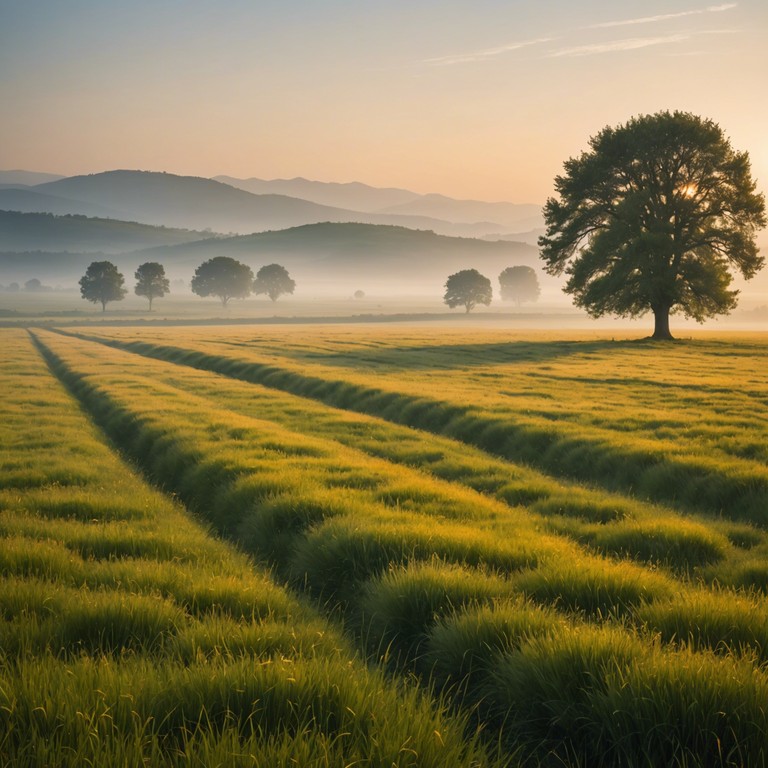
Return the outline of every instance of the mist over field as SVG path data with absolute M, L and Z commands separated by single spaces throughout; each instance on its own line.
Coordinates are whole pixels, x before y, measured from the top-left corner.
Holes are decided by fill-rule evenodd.
M 265 264 L 279 262 L 297 279 L 298 295 L 305 299 L 344 298 L 360 291 L 380 301 L 408 297 L 440 297 L 447 276 L 463 268 L 476 268 L 496 278 L 505 267 L 516 265 L 539 266 L 530 226 L 542 225 L 540 210 L 535 206 L 492 204 L 416 195 L 405 191 L 378 190 L 364 185 L 343 185 L 343 195 L 336 190 L 338 186 L 296 181 L 287 191 L 315 190 L 311 197 L 323 197 L 356 206 L 356 210 L 345 210 L 270 192 L 255 194 L 216 181 L 163 174 L 124 171 L 52 181 L 22 188 L 12 186 L 12 179 L 29 179 L 19 173 L 0 174 L 0 178 L 10 179 L 0 191 L 0 203 L 12 209 L 0 212 L 0 284 L 24 283 L 37 278 L 45 288 L 73 289 L 91 261 L 105 258 L 115 263 L 129 281 L 138 265 L 151 260 L 162 264 L 175 287 L 174 293 L 184 294 L 197 266 L 216 256 L 230 256 L 256 269 Z M 392 213 L 380 211 L 422 203 L 430 212 L 453 216 L 453 220 L 425 217 L 419 212 Z M 263 182 L 260 188 L 285 190 L 287 184 Z M 93 216 L 94 207 L 112 212 L 113 216 Z M 474 220 L 484 214 L 498 216 L 496 221 Z M 548 294 L 554 281 L 543 278 Z M 485 238 L 455 234 L 470 231 Z M 515 239 L 515 228 L 521 229 L 520 240 Z
M 442 298 L 447 277 L 463 269 L 476 269 L 491 280 L 494 296 L 490 306 L 476 309 L 475 313 L 534 313 L 550 326 L 553 312 L 558 322 L 581 324 L 584 317 L 561 290 L 565 279 L 548 275 L 542 268 L 536 240 L 544 231 L 540 206 L 451 199 L 440 195 L 421 195 L 401 189 L 379 189 L 363 184 L 328 184 L 301 179 L 269 181 L 226 177 L 211 180 L 160 173 L 119 171 L 71 178 L 17 171 L 0 172 L 0 222 L 0 308 L 10 317 L 16 314 L 93 312 L 77 295 L 78 283 L 91 261 L 111 260 L 125 277 L 128 295 L 108 307 L 109 313 L 142 313 L 145 304 L 133 294 L 133 274 L 142 262 L 161 263 L 171 283 L 170 292 L 154 308 L 172 315 L 217 313 L 216 305 L 192 295 L 189 284 L 198 265 L 219 255 L 234 258 L 256 270 L 270 262 L 284 265 L 296 282 L 296 292 L 274 304 L 255 297 L 233 303 L 227 311 L 256 316 L 264 312 L 284 315 L 445 314 Z M 735 280 L 742 294 L 739 309 L 720 323 L 760 327 L 767 315 L 768 277 L 764 272 L 751 281 Z M 522 304 L 501 300 L 498 275 L 512 265 L 535 269 L 540 286 L 540 297 Z

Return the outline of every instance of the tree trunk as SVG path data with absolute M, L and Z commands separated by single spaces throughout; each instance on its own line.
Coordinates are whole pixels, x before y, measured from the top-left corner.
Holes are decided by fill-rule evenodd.
M 653 308 L 654 316 L 654 332 L 651 338 L 658 340 L 673 340 L 670 330 L 669 323 L 669 317 L 670 307 L 666 306 Z

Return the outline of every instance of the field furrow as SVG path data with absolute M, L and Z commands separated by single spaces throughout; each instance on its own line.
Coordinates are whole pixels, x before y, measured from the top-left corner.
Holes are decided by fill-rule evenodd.
M 236 549 L 215 538 L 177 502 L 147 485 L 104 441 L 80 407 L 50 371 L 25 331 L 2 331 L 0 431 L 0 762 L 2 766 L 206 766 L 228 764 L 331 766 L 349 764 L 412 766 L 495 765 L 460 718 L 450 717 L 413 687 L 392 682 L 360 661 L 341 632 Z
M 509 460 L 523 463 L 555 476 L 585 482 L 652 501 L 759 525 L 768 526 L 768 413 L 764 393 L 768 388 L 764 348 L 757 343 L 715 366 L 705 367 L 709 353 L 725 353 L 716 345 L 694 357 L 687 349 L 656 372 L 657 350 L 649 345 L 607 342 L 601 345 L 573 343 L 535 354 L 530 344 L 523 353 L 510 344 L 500 345 L 507 361 L 493 366 L 494 345 L 479 345 L 473 354 L 479 359 L 490 346 L 491 363 L 473 365 L 472 358 L 463 347 L 409 347 L 405 342 L 377 351 L 335 348 L 335 356 L 318 342 L 319 350 L 287 341 L 281 354 L 260 339 L 224 343 L 188 332 L 189 346 L 159 341 L 135 341 L 117 329 L 101 336 L 104 341 L 144 354 L 214 371 L 462 441 Z M 555 377 L 543 383 L 542 371 L 557 366 L 578 373 L 581 384 Z M 597 373 L 610 379 L 626 373 L 624 385 L 601 385 Z M 651 370 L 638 386 L 638 371 Z M 688 384 L 674 383 L 685 375 Z
M 466 444 L 380 419 L 319 404 L 312 400 L 232 378 L 212 375 L 190 368 L 180 373 L 181 362 L 164 366 L 145 363 L 153 379 L 210 399 L 217 404 L 244 415 L 265 418 L 302 433 L 310 423 L 312 434 L 328 438 L 378 458 L 424 471 L 440 478 L 472 488 L 512 506 L 522 506 L 538 518 L 536 525 L 580 542 L 604 554 L 665 566 L 707 581 L 760 589 L 768 589 L 768 535 L 752 526 L 688 514 L 667 506 L 651 505 L 629 497 L 565 482 L 524 466 L 501 460 Z M 407 483 L 396 484 L 378 495 L 405 509 L 412 503 L 412 492 Z M 338 480 L 339 485 L 361 483 L 353 470 Z M 450 502 L 442 501 L 441 514 L 447 514 Z M 425 494 L 417 495 L 423 504 Z
M 554 532 L 539 511 L 507 504 L 462 484 L 471 471 L 462 465 L 452 483 L 405 465 L 399 453 L 396 463 L 331 436 L 334 411 L 306 421 L 303 431 L 288 419 L 289 397 L 81 340 L 39 332 L 40 343 L 58 373 L 102 427 L 159 484 L 178 495 L 192 509 L 332 612 L 342 611 L 348 632 L 372 654 L 394 667 L 414 670 L 465 703 L 509 751 L 539 762 L 551 753 L 567 765 L 691 764 L 697 756 L 713 754 L 711 765 L 759 765 L 766 758 L 764 701 L 768 691 L 764 662 L 768 614 L 763 597 L 749 592 L 707 588 L 674 571 L 601 556 Z M 744 526 L 740 533 L 758 547 L 764 544 L 762 533 Z M 712 538 L 729 558 L 734 543 L 715 531 Z M 425 451 L 430 436 L 412 436 L 411 446 Z M 241 403 L 249 394 L 257 400 L 259 417 Z M 306 406 L 294 400 L 297 419 L 306 419 Z M 398 441 L 403 429 L 375 438 Z M 439 451 L 456 450 L 445 440 Z

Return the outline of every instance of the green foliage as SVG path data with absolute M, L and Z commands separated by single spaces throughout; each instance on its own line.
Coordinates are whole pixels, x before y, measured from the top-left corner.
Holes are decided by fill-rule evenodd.
M 443 301 L 451 308 L 464 305 L 467 314 L 478 304 L 490 305 L 492 298 L 492 289 L 490 280 L 474 269 L 460 271 L 449 276 L 445 285 L 446 290 Z
M 148 298 L 150 312 L 152 309 L 152 303 L 155 298 L 163 297 L 170 290 L 169 281 L 165 276 L 165 272 L 164 268 L 161 264 L 154 262 L 147 262 L 140 265 L 137 269 L 134 276 L 136 280 L 135 291 L 136 295 Z
M 115 265 L 107 261 L 93 262 L 88 266 L 85 274 L 79 281 L 81 297 L 93 303 L 101 303 L 103 312 L 109 302 L 122 300 L 128 291 L 123 287 L 124 278 Z
M 534 302 L 539 298 L 540 290 L 538 279 L 535 270 L 527 266 L 513 266 L 505 269 L 500 273 L 499 278 L 502 299 L 516 302 L 518 306 L 523 302 L 528 301 Z
M 292 294 L 295 288 L 295 281 L 291 279 L 286 269 L 282 266 L 278 264 L 271 264 L 260 268 L 257 273 L 253 285 L 253 293 L 257 295 L 263 293 L 267 294 L 272 301 L 276 301 L 279 296 L 285 293 Z
M 573 295 L 575 303 L 596 317 L 606 314 L 633 317 L 652 311 L 656 320 L 655 338 L 670 338 L 668 319 L 671 310 L 700 321 L 735 308 L 738 292 L 730 288 L 732 267 L 748 280 L 765 264 L 754 240 L 756 230 L 766 225 L 764 196 L 756 192 L 747 153 L 735 152 L 717 124 L 685 112 L 664 112 L 634 118 L 618 128 L 607 127 L 590 140 L 591 151 L 564 162 L 565 173 L 554 181 L 560 199 L 549 198 L 544 210 L 548 233 L 539 240 L 548 273 L 569 275 L 565 291 Z
M 196 270 L 191 282 L 191 288 L 192 292 L 202 297 L 217 296 L 225 307 L 231 298 L 245 298 L 251 294 L 253 278 L 253 273 L 250 267 L 232 258 L 219 256 L 202 263 Z

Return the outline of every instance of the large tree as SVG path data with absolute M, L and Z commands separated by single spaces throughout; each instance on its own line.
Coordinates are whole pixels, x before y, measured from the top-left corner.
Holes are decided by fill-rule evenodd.
M 217 296 L 225 307 L 230 298 L 245 298 L 250 295 L 254 276 L 250 267 L 232 258 L 219 256 L 202 263 L 196 270 L 191 282 L 191 290 L 200 297 Z
M 735 151 L 716 123 L 685 112 L 662 113 L 634 118 L 617 128 L 606 127 L 589 141 L 591 150 L 565 162 L 565 173 L 554 180 L 559 199 L 549 198 L 544 209 L 547 231 L 538 241 L 549 274 L 569 276 L 564 291 L 574 296 L 574 303 L 595 317 L 607 314 L 632 318 L 653 311 L 655 322 L 653 338 L 670 340 L 669 315 L 675 311 L 699 321 L 735 308 L 739 291 L 730 289 L 732 268 L 748 279 L 755 275 L 764 263 L 756 248 L 755 232 L 766 224 L 764 196 L 756 192 L 747 153 Z
M 135 295 L 147 297 L 149 301 L 149 311 L 152 312 L 152 303 L 154 298 L 160 298 L 169 292 L 169 281 L 166 277 L 164 268 L 161 264 L 154 262 L 148 262 L 140 265 L 135 272 L 136 285 L 135 286 Z
M 94 303 L 101 303 L 103 313 L 108 302 L 122 300 L 127 292 L 124 286 L 124 276 L 120 273 L 115 265 L 108 261 L 91 262 L 84 276 L 79 280 L 80 290 L 82 298 Z
M 443 301 L 451 308 L 458 306 L 464 306 L 467 313 L 479 303 L 489 305 L 492 299 L 492 288 L 490 280 L 475 269 L 469 269 L 460 271 L 449 276 L 445 285 L 446 290 Z
M 253 286 L 253 292 L 255 295 L 266 293 L 273 302 L 281 295 L 285 293 L 293 294 L 296 284 L 294 280 L 290 278 L 288 271 L 282 266 L 278 264 L 271 264 L 260 268 L 257 273 Z
M 540 294 L 540 287 L 535 270 L 528 266 L 515 266 L 504 269 L 499 275 L 500 291 L 502 300 L 514 300 L 518 306 L 525 301 L 536 302 Z

